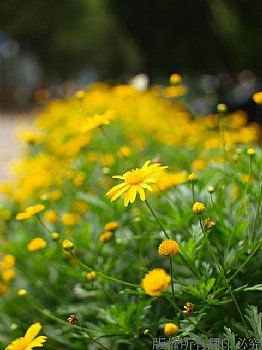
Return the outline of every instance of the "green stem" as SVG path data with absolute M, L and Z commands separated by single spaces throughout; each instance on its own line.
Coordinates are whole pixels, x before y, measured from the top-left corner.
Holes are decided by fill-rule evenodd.
M 228 280 L 228 282 L 229 282 L 236 277 L 236 276 L 241 270 L 251 259 L 255 254 L 261 246 L 262 245 L 262 241 L 259 242 L 261 243 L 257 245 L 257 246 L 254 250 L 249 256 L 236 271 Z
M 170 266 L 171 282 L 172 294 L 175 301 L 174 285 L 173 280 L 173 266 L 172 257 L 169 257 Z
M 65 325 L 69 327 L 77 330 L 84 331 L 92 341 L 105 350 L 110 350 L 102 344 L 94 338 L 94 336 L 90 333 L 93 332 L 89 329 L 85 328 L 81 326 L 73 325 L 71 325 L 67 322 L 59 318 L 52 314 L 51 313 L 48 309 L 48 311 L 43 309 L 38 305 L 30 298 L 27 297 L 28 302 L 38 311 L 45 316 L 57 322 L 58 323 Z
M 182 254 L 181 252 L 179 255 L 179 256 L 185 265 L 189 266 L 188 267 L 191 271 L 191 272 L 197 276 L 198 280 L 201 280 L 201 277 L 198 270 L 195 267 L 195 266 L 190 263 L 188 259 L 185 258 Z
M 254 223 L 253 231 L 252 236 L 251 242 L 253 242 L 255 238 L 255 233 L 256 229 L 257 221 L 259 217 L 259 213 L 262 200 L 262 185 L 261 183 L 260 189 L 258 201 L 256 212 Z
M 209 335 L 202 327 L 195 323 L 193 321 L 190 317 L 186 318 L 188 319 L 189 323 L 191 323 L 195 328 L 200 330 L 201 332 L 209 337 Z M 181 310 L 176 304 L 169 296 L 168 294 L 164 293 L 165 298 L 169 301 L 172 306 L 176 309 L 177 313 L 181 313 Z M 180 323 L 178 318 L 177 317 L 177 322 L 179 327 L 180 327 Z
M 37 219 L 43 228 L 46 228 L 44 229 L 51 233 L 54 232 L 48 228 L 44 223 L 38 214 L 36 215 Z
M 237 310 L 239 314 L 247 333 L 248 336 L 249 334 L 249 332 L 245 321 L 243 315 L 241 311 L 234 295 L 232 291 L 226 276 L 223 266 L 221 265 L 220 264 L 212 247 L 209 240 L 207 235 L 204 229 L 201 219 L 199 219 L 200 224 L 202 232 L 203 232 L 205 239 L 211 254 L 218 268 L 220 273 L 221 273 L 226 284 L 229 292 L 233 300 Z
M 181 311 L 179 307 L 177 305 L 173 297 L 172 299 L 167 293 L 164 293 L 163 295 L 174 308 L 175 309 L 177 313 L 175 315 L 176 321 L 179 327 L 180 327 L 180 322 L 178 316 L 179 313 L 181 313 Z
M 226 228 L 225 225 L 224 221 L 219 212 L 216 206 L 213 198 L 212 193 L 210 193 L 210 198 L 211 204 L 218 218 L 224 229 Z
M 219 119 L 220 121 L 219 126 L 222 137 L 222 145 L 223 163 L 223 192 L 222 190 L 223 195 L 222 202 L 224 208 L 225 200 L 225 191 L 226 173 L 225 175 L 226 168 L 226 164 L 225 147 L 225 121 L 223 113 L 220 113 L 219 115 Z M 223 217 L 222 220 L 224 221 Z
M 167 239 L 171 239 L 171 238 L 166 231 L 156 215 L 152 208 L 149 204 L 147 200 L 145 200 L 145 202 L 147 205 L 153 216 L 157 222 L 159 226 L 165 235 Z
M 195 189 L 194 182 L 192 182 L 191 186 L 192 192 L 192 194 L 193 206 L 195 202 Z
M 81 261 L 77 255 L 72 252 L 70 252 L 73 257 L 76 258 L 80 266 L 81 266 L 86 269 L 90 271 L 95 271 L 98 276 L 102 276 L 101 277 L 114 282 L 126 285 L 132 287 L 136 288 L 140 288 L 140 285 L 131 283 L 106 275 L 103 273 L 92 268 Z
M 240 215 L 245 197 L 249 186 L 251 171 L 251 162 L 249 162 L 249 166 L 248 181 L 242 194 L 242 196 L 240 199 L 240 204 L 236 211 L 236 216 L 233 229 L 231 231 L 226 249 L 225 250 L 224 257 L 226 257 L 230 248 L 231 242 L 238 224 L 238 219 Z

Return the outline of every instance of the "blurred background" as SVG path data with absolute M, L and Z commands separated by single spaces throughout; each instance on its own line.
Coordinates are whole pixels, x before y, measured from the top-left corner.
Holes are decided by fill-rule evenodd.
M 21 110 L 29 108 L 37 102 L 44 103 L 47 99 L 67 96 L 91 82 L 103 80 L 113 84 L 128 82 L 134 76 L 140 73 L 145 73 L 151 84 L 167 84 L 171 73 L 178 72 L 190 85 L 190 93 L 194 96 L 193 106 L 200 113 L 205 113 L 208 108 L 220 101 L 228 103 L 232 109 L 245 108 L 255 120 L 261 118 L 260 112 L 254 104 L 251 97 L 254 91 L 261 89 L 262 73 L 262 0 L 256 0 L 150 0 L 65 0 L 61 1 L 49 0 L 9 0 L 0 2 L 0 111 Z

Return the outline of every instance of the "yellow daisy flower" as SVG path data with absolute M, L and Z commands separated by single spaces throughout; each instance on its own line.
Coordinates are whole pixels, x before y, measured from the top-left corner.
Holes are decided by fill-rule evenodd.
M 105 194 L 112 200 L 110 201 L 114 201 L 125 192 L 124 201 L 124 206 L 127 207 L 129 203 L 133 203 L 135 201 L 137 193 L 139 193 L 141 201 L 145 201 L 146 197 L 144 189 L 146 189 L 152 192 L 153 188 L 148 184 L 157 183 L 162 173 L 163 169 L 168 168 L 165 166 L 160 166 L 160 163 L 155 163 L 149 165 L 150 161 L 146 161 L 142 167 L 143 168 L 139 168 L 133 169 L 125 173 L 121 176 L 113 176 L 113 178 L 124 180 L 123 184 L 116 185 Z
M 158 249 L 159 255 L 165 256 L 169 256 L 169 257 L 177 255 L 180 249 L 179 245 L 178 244 L 175 240 L 167 239 L 169 240 L 165 240 L 160 244 Z
M 24 337 L 17 338 L 17 339 L 7 346 L 5 350 L 31 350 L 36 347 L 43 347 L 43 343 L 45 342 L 47 337 L 45 336 L 40 336 L 36 337 L 40 331 L 42 327 L 41 327 L 40 323 L 37 322 L 30 326 L 27 331 Z

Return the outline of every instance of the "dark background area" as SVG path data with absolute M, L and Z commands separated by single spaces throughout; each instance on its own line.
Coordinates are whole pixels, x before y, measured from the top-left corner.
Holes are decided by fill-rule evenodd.
M 231 91 L 244 84 L 249 95 L 261 86 L 262 72 L 262 0 L 188 0 L 184 1 L 172 0 L 65 0 L 61 1 L 49 0 L 10 0 L 0 2 L 0 102 L 2 107 L 10 107 L 26 101 L 30 102 L 31 95 L 39 89 L 47 88 L 55 94 L 59 85 L 62 94 L 95 80 L 106 80 L 114 83 L 127 82 L 130 77 L 142 72 L 148 75 L 151 83 L 167 83 L 169 75 L 175 71 L 193 81 L 204 76 L 205 80 L 199 84 L 208 90 L 214 90 L 223 98 L 224 90 Z

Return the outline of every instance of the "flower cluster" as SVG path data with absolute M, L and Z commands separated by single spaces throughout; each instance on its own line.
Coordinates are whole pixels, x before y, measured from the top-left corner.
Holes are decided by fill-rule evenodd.
M 259 273 L 249 274 L 258 267 L 260 249 L 261 205 L 262 194 L 260 176 L 262 157 L 260 144 L 261 128 L 258 124 L 248 122 L 247 114 L 242 111 L 230 112 L 225 104 L 219 103 L 215 112 L 201 117 L 194 116 L 186 99 L 180 99 L 186 92 L 182 77 L 174 72 L 170 78 L 170 86 L 156 86 L 146 90 L 133 81 L 134 86 L 95 84 L 67 99 L 51 101 L 36 117 L 33 127 L 22 135 L 28 151 L 14 167 L 14 181 L 0 184 L 1 199 L 0 210 L 0 296 L 0 307 L 2 320 L 1 329 L 8 350 L 30 350 L 44 345 L 46 337 L 37 337 L 42 325 L 35 323 L 35 317 L 44 317 L 47 324 L 46 330 L 52 339 L 47 347 L 64 348 L 70 343 L 76 349 L 97 347 L 115 349 L 115 339 L 126 348 L 149 348 L 151 339 L 161 334 L 181 340 L 189 330 L 201 337 L 201 333 L 214 334 L 233 321 L 231 329 L 250 329 L 249 325 L 240 325 L 241 319 L 250 320 L 242 306 L 250 303 L 252 291 L 252 303 L 259 305 L 259 295 L 253 291 L 260 289 Z M 17 312 L 22 311 L 31 325 L 24 337 L 13 340 L 12 330 L 18 331 L 25 321 Z M 250 308 L 250 316 L 260 319 L 259 312 Z M 261 104 L 261 92 L 254 95 L 256 103 Z M 249 285 L 242 294 L 244 281 L 248 281 Z M 141 326 L 145 331 L 145 337 L 141 336 Z M 219 322 L 216 312 L 219 307 Z

